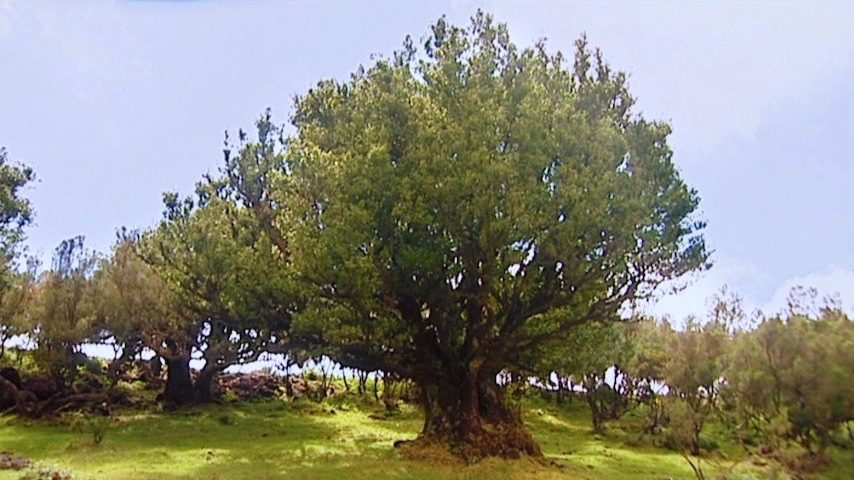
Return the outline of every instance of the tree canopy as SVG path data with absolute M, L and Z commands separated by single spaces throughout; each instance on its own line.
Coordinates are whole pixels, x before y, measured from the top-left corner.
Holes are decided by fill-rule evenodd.
M 671 127 L 633 113 L 625 75 L 615 71 L 581 38 L 570 66 L 561 53 L 549 54 L 544 44 L 522 50 L 511 42 L 506 28 L 480 12 L 468 27 L 457 27 L 440 18 L 419 48 L 408 37 L 402 50 L 354 73 L 348 82 L 324 81 L 297 99 L 292 121 L 296 132 L 284 141 L 285 148 L 274 154 L 275 132 L 266 116 L 259 124 L 260 139 L 226 160 L 229 184 L 278 245 L 297 275 L 313 288 L 308 306 L 295 320 L 295 328 L 315 330 L 356 362 L 370 362 L 420 383 L 431 406 L 425 433 L 449 436 L 464 444 L 484 432 L 482 424 L 512 421 L 494 390 L 496 373 L 512 365 L 518 352 L 570 334 L 575 326 L 594 320 L 617 320 L 619 309 L 628 301 L 650 295 L 659 284 L 708 264 L 701 222 L 694 216 L 700 198 L 679 178 L 667 140 Z M 524 441 L 510 449 L 536 450 Z

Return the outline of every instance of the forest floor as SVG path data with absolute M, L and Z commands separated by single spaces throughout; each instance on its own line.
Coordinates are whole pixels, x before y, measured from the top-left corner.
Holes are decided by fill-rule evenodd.
M 467 466 L 439 454 L 418 460 L 403 459 L 392 442 L 415 437 L 421 426 L 421 414 L 415 407 L 403 405 L 400 413 L 385 417 L 376 406 L 357 397 L 338 397 L 324 403 L 275 401 L 231 402 L 173 412 L 122 411 L 116 414 L 99 445 L 93 442 L 91 431 L 74 429 L 62 422 L 28 421 L 0 415 L 0 450 L 31 458 L 37 467 L 66 472 L 75 479 L 339 479 L 357 475 L 355 480 L 379 478 L 406 479 L 642 479 L 695 478 L 690 466 L 680 454 L 652 445 L 648 438 L 637 440 L 639 418 L 631 413 L 610 425 L 605 435 L 592 435 L 586 406 L 579 402 L 559 405 L 537 398 L 525 399 L 525 419 L 546 454 L 546 461 L 491 459 Z M 718 442 L 720 448 L 701 461 L 708 478 L 786 478 L 778 468 L 757 459 L 748 458 L 737 446 L 717 439 L 725 436 L 712 425 L 708 434 Z M 828 464 L 815 478 L 852 479 L 854 456 L 851 451 L 833 451 Z M 0 470 L 0 480 L 37 477 L 32 472 Z

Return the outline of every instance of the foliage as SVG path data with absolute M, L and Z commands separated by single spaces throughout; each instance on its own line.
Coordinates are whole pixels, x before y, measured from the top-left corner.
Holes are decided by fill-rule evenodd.
M 6 345 L 10 338 L 25 332 L 26 326 L 22 321 L 23 311 L 31 295 L 35 264 L 28 260 L 26 271 L 20 272 L 17 268 L 17 260 L 20 255 L 19 247 L 23 237 L 23 230 L 32 220 L 33 213 L 29 200 L 22 197 L 21 190 L 35 180 L 35 176 L 31 168 L 12 163 L 5 148 L 0 147 L 0 360 L 4 356 Z
M 143 350 L 144 338 L 149 338 L 153 332 L 168 330 L 176 315 L 177 306 L 171 293 L 158 275 L 137 254 L 137 240 L 134 234 L 121 233 L 110 257 L 101 260 L 98 270 L 94 273 L 91 297 L 96 335 L 100 342 L 110 344 L 114 350 L 114 360 L 110 366 L 111 381 L 117 381 L 119 372 L 131 360 Z
M 27 310 L 32 299 L 34 291 L 35 275 L 35 263 L 29 262 L 28 269 L 22 273 L 11 269 L 0 272 L 0 360 L 3 360 L 6 352 L 7 342 L 16 336 L 25 334 L 27 330 Z
M 252 219 L 245 211 L 205 190 L 200 185 L 196 201 L 189 197 L 181 202 L 175 194 L 164 194 L 166 209 L 163 220 L 157 229 L 145 233 L 140 240 L 140 251 L 144 259 L 160 277 L 173 296 L 177 306 L 167 323 L 160 322 L 143 331 L 145 344 L 165 359 L 171 374 L 180 365 L 185 383 L 189 378 L 188 362 L 192 354 L 198 353 L 205 363 L 193 394 L 197 401 L 210 400 L 213 377 L 230 365 L 254 361 L 264 352 L 285 351 L 292 310 L 296 300 L 287 270 L 280 267 L 268 240 L 251 227 Z M 179 403 L 190 400 L 184 384 L 173 400 Z
M 540 378 L 549 378 L 554 373 L 559 384 L 567 383 L 567 377 L 576 381 L 583 389 L 583 395 L 591 410 L 592 427 L 595 432 L 600 433 L 604 430 L 605 421 L 619 418 L 629 407 L 632 400 L 631 381 L 622 370 L 632 355 L 631 346 L 628 342 L 625 324 L 593 322 L 577 326 L 566 338 L 558 342 L 544 344 L 542 349 L 531 351 L 539 367 L 537 371 Z M 613 378 L 611 382 L 606 382 L 609 371 Z
M 9 159 L 8 154 L 5 148 L 0 147 L 0 255 L 3 259 L 4 269 L 7 263 L 14 259 L 19 244 L 23 237 L 23 228 L 32 221 L 33 214 L 30 202 L 21 196 L 21 190 L 36 179 L 34 173 L 30 167 L 13 163 Z
M 756 330 L 742 333 L 736 340 L 727 374 L 729 399 L 743 428 L 761 438 L 765 443 L 781 447 L 780 439 L 796 439 L 809 451 L 824 450 L 830 442 L 832 433 L 847 422 L 854 420 L 854 326 L 849 318 L 839 310 L 826 308 L 815 318 L 793 313 L 786 318 L 774 317 L 765 319 Z M 779 418 L 787 419 L 788 426 L 781 431 Z
M 689 452 L 695 456 L 701 454 L 700 434 L 708 418 L 719 409 L 718 403 L 725 365 L 725 356 L 727 351 L 729 338 L 722 324 L 715 322 L 711 322 L 703 326 L 690 319 L 685 329 L 677 335 L 672 336 L 668 348 L 669 357 L 664 366 L 663 377 L 666 384 L 681 401 L 688 410 L 682 417 L 689 426 L 680 425 L 676 428 L 689 428 L 692 434 L 687 444 Z

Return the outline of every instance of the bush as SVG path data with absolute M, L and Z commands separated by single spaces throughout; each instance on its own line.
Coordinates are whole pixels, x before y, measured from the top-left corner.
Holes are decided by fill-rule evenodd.
M 100 445 L 104 439 L 111 423 L 111 418 L 101 415 L 94 415 L 75 412 L 66 415 L 66 422 L 71 430 L 77 433 L 89 436 L 93 445 Z

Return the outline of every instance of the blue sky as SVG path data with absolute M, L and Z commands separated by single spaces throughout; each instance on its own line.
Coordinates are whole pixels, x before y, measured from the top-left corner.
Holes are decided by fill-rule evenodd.
M 280 121 L 287 119 L 292 98 L 322 78 L 343 78 L 376 53 L 387 54 L 399 46 L 407 33 L 419 39 L 440 14 L 462 23 L 480 6 L 508 24 L 515 43 L 526 46 L 545 36 L 551 48 L 571 52 L 572 41 L 583 31 L 615 67 L 628 72 L 639 110 L 647 117 L 673 122 L 675 159 L 686 180 L 699 190 L 716 266 L 695 278 L 688 290 L 663 299 L 653 310 L 677 317 L 705 310 L 706 298 L 725 283 L 742 294 L 749 306 L 772 310 L 782 307 L 787 289 L 796 284 L 812 284 L 827 293 L 838 291 L 846 308 L 854 310 L 854 67 L 854 2 L 680 4 L 667 2 L 640 4 L 572 2 L 295 2 L 143 1 L 96 3 L 0 0 L 0 144 L 7 147 L 12 158 L 34 166 L 40 181 L 27 192 L 37 211 L 36 223 L 29 231 L 30 250 L 46 257 L 60 240 L 82 233 L 91 247 L 107 252 L 118 226 L 145 227 L 159 220 L 163 190 L 189 191 L 202 174 L 220 166 L 223 131 L 249 126 L 268 105 Z

